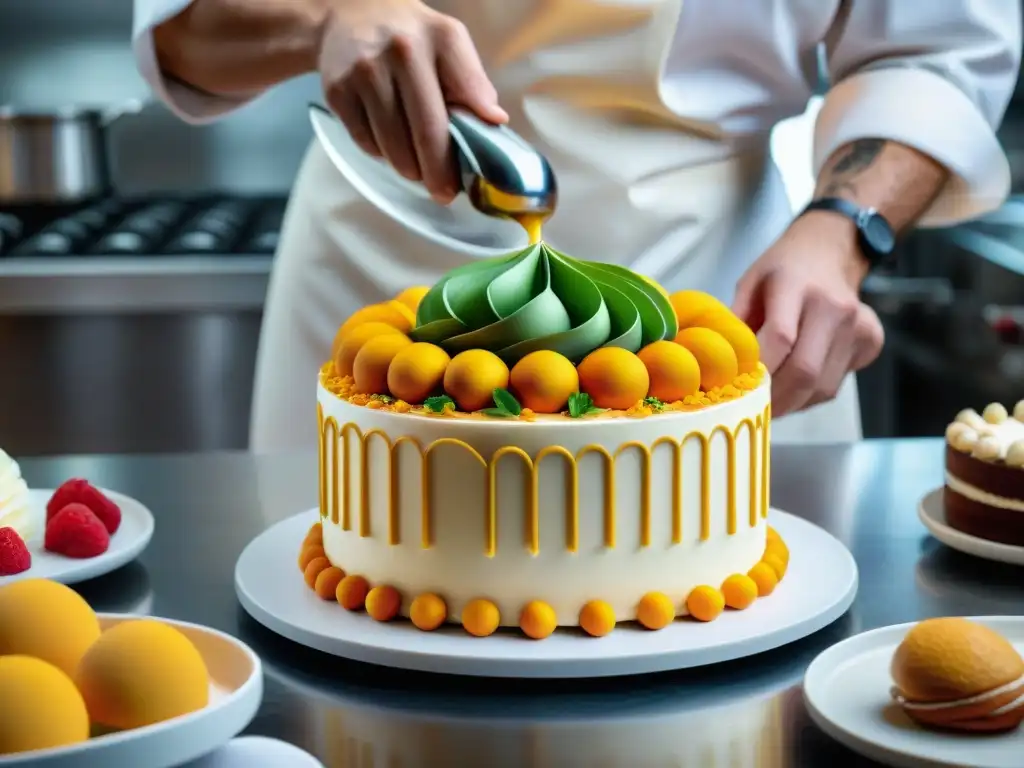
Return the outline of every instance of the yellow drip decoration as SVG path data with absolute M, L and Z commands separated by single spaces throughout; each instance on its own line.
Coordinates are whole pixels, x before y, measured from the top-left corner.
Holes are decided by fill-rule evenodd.
M 388 478 L 387 541 L 392 546 L 401 543 L 400 516 L 401 481 L 399 456 L 402 445 L 409 444 L 420 457 L 421 485 L 421 545 L 425 550 L 434 546 L 434 452 L 447 444 L 467 451 L 485 471 L 484 522 L 484 553 L 491 558 L 497 553 L 498 465 L 507 456 L 518 456 L 526 473 L 526 507 L 523 524 L 523 544 L 534 556 L 540 552 L 540 466 L 550 456 L 558 456 L 564 461 L 566 476 L 564 548 L 571 553 L 579 550 L 579 462 L 590 453 L 600 458 L 603 468 L 603 544 L 607 549 L 616 547 L 616 464 L 621 455 L 635 449 L 640 459 L 639 536 L 641 547 L 651 547 L 651 465 L 654 451 L 663 445 L 672 447 L 671 540 L 674 545 L 683 542 L 683 454 L 688 441 L 696 440 L 700 450 L 700 541 L 711 537 L 711 442 L 718 433 L 726 440 L 726 525 L 729 536 L 737 533 L 739 526 L 736 504 L 736 446 L 745 429 L 749 437 L 749 527 L 755 527 L 768 512 L 770 469 L 770 405 L 757 418 L 743 418 L 733 430 L 719 424 L 708 434 L 693 431 L 680 440 L 664 436 L 648 446 L 636 441 L 625 442 L 612 453 L 599 444 L 586 445 L 575 454 L 561 446 L 547 446 L 533 457 L 517 446 L 502 446 L 487 460 L 469 444 L 454 438 L 441 438 L 424 447 L 417 439 L 405 435 L 393 441 L 382 429 L 363 431 L 353 421 L 340 428 L 333 417 L 324 418 L 322 406 L 318 405 L 320 484 L 319 492 L 320 516 L 351 532 L 353 525 L 351 510 L 351 468 L 353 449 L 358 450 L 360 486 L 358 536 L 371 537 L 371 499 L 370 444 L 377 437 L 386 449 Z M 756 485 L 760 474 L 760 495 Z
M 516 217 L 517 221 L 528 234 L 529 244 L 535 244 L 541 241 L 542 237 L 542 226 L 546 217 L 535 214 L 528 214 L 522 216 Z

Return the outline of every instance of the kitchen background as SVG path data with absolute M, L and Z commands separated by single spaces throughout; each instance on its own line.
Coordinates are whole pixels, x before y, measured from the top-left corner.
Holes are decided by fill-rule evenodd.
M 128 111 L 106 129 L 110 176 L 117 194 L 85 205 L 0 205 L 0 444 L 14 454 L 189 451 L 245 448 L 261 309 L 286 195 L 311 134 L 304 107 L 320 95 L 315 77 L 292 82 L 214 126 L 187 127 L 155 103 L 133 112 L 132 101 L 150 98 L 130 53 L 131 0 L 0 0 L 0 119 L 4 105 L 24 114 L 75 105 Z M 885 322 L 888 344 L 882 358 L 859 376 L 866 434 L 870 436 L 938 435 L 957 409 L 996 400 L 1011 404 L 1024 396 L 1024 199 L 1015 195 L 1024 186 L 1024 98 L 1016 98 L 999 133 L 1013 165 L 1014 197 L 995 216 L 948 230 L 921 231 L 906 240 L 895 271 L 870 277 L 863 293 Z M 806 115 L 778 128 L 772 144 L 795 206 L 811 194 L 808 139 L 816 103 Z M 52 151 L 45 143 L 11 145 L 11 134 L 0 129 L 0 190 L 25 181 L 9 158 Z M 79 125 L 66 128 L 57 146 L 69 151 L 87 135 Z M 67 183 L 81 185 L 97 180 L 97 168 L 79 167 Z

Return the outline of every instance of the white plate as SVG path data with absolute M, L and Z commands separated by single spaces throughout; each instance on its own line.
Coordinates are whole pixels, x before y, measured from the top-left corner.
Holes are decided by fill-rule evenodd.
M 110 537 L 110 546 L 106 552 L 94 558 L 82 559 L 69 558 L 46 551 L 43 545 L 44 538 L 45 506 L 55 491 L 44 489 L 30 489 L 30 499 L 37 522 L 37 531 L 26 542 L 32 557 L 32 564 L 28 571 L 12 576 L 0 577 L 0 586 L 27 578 L 43 578 L 70 585 L 101 576 L 125 565 L 139 556 L 149 543 L 154 531 L 154 519 L 152 513 L 143 505 L 135 499 L 113 491 L 103 490 L 121 509 L 122 522 L 115 534 Z
M 116 765 L 134 768 L 171 768 L 206 755 L 230 741 L 250 723 L 260 706 L 263 690 L 262 667 L 258 656 L 247 646 L 231 636 L 207 627 L 165 619 L 157 619 L 184 632 L 203 656 L 211 678 L 210 703 L 202 710 L 148 727 L 101 736 L 73 746 L 0 756 L 0 768 L 111 768 Z M 119 614 L 100 614 L 101 626 L 106 629 L 125 621 L 148 617 Z
M 273 525 L 245 548 L 236 565 L 235 584 L 240 603 L 255 620 L 286 638 L 320 651 L 360 661 L 413 670 L 492 677 L 564 678 L 628 675 L 713 664 L 770 650 L 812 634 L 842 616 L 855 598 L 858 580 L 856 564 L 847 549 L 827 532 L 801 519 L 773 509 L 771 522 L 788 544 L 792 556 L 787 575 L 773 595 L 740 612 L 727 612 L 710 624 L 680 620 L 657 632 L 626 626 L 617 627 L 609 636 L 597 639 L 564 629 L 538 643 L 511 630 L 484 639 L 471 637 L 455 626 L 424 633 L 405 620 L 379 624 L 363 614 L 347 612 L 335 603 L 318 599 L 304 582 L 295 565 L 298 548 L 310 525 L 319 518 L 315 509 Z
M 872 630 L 843 641 L 822 652 L 809 666 L 804 681 L 804 698 L 813 721 L 825 732 L 849 748 L 867 757 L 892 766 L 919 768 L 925 766 L 988 768 L 1020 768 L 1024 763 L 1024 729 L 1001 735 L 958 734 L 930 731 L 917 726 L 891 705 L 889 693 L 892 684 L 889 667 L 893 654 L 907 632 L 916 622 Z M 1024 617 L 969 617 L 973 621 L 988 626 L 1006 636 L 1020 653 L 1024 653 Z
M 918 515 L 920 520 L 936 539 L 954 549 L 984 559 L 1016 565 L 1024 565 L 1024 547 L 1005 544 L 982 539 L 962 532 L 950 527 L 946 522 L 943 501 L 943 488 L 938 488 L 925 495 L 919 504 Z

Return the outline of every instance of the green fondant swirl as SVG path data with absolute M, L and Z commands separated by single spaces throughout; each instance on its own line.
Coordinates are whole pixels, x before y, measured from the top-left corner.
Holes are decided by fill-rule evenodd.
M 494 352 L 510 366 L 526 355 L 537 350 L 554 350 L 576 363 L 599 346 L 619 346 L 634 352 L 653 341 L 675 338 L 678 323 L 670 302 L 658 287 L 623 266 L 576 260 L 541 243 L 507 256 L 468 264 L 451 271 L 425 295 L 418 309 L 416 326 L 411 333 L 414 340 L 435 343 L 453 355 L 474 347 Z

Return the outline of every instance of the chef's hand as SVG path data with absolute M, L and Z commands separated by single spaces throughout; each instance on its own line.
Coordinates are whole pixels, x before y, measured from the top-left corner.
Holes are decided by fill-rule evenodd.
M 733 309 L 758 332 L 762 360 L 773 377 L 772 416 L 782 416 L 834 398 L 847 374 L 869 365 L 880 353 L 884 339 L 883 328 L 875 312 L 859 301 L 858 290 L 869 268 L 857 246 L 856 232 L 851 222 L 829 212 L 810 212 L 795 220 L 786 232 L 753 264 L 739 282 Z
M 404 178 L 422 182 L 434 198 L 443 203 L 450 202 L 458 192 L 459 184 L 448 131 L 448 103 L 467 108 L 488 122 L 503 123 L 509 118 L 498 104 L 497 93 L 486 74 L 471 38 L 462 22 L 432 10 L 419 0 L 334 0 L 333 9 L 323 29 L 318 61 L 326 101 L 346 126 L 355 142 L 370 155 L 386 159 Z

